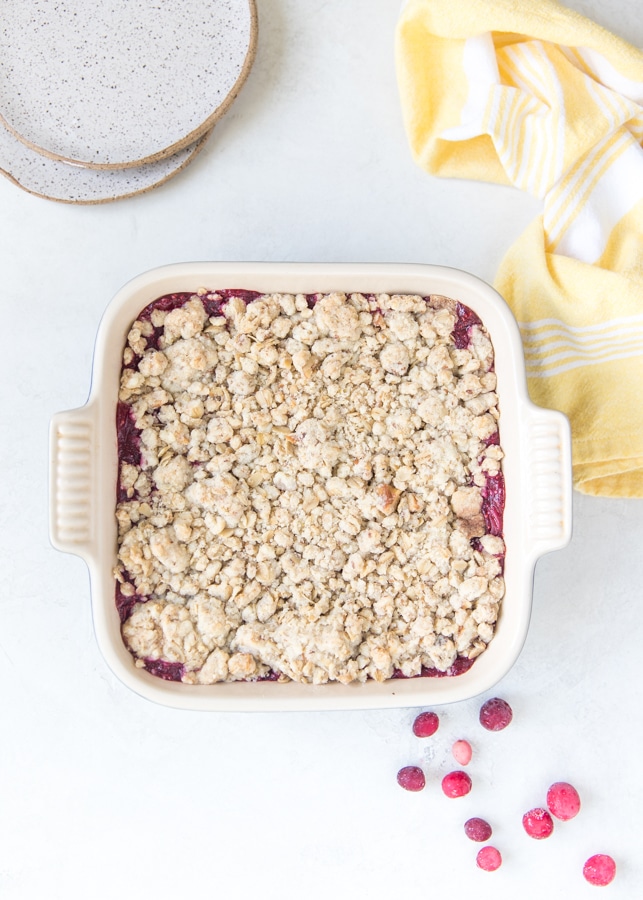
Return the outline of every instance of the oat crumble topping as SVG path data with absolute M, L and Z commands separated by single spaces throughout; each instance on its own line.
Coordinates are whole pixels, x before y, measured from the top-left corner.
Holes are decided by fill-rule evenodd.
M 167 296 L 146 307 L 130 330 L 123 356 L 117 425 L 119 446 L 117 602 L 124 641 L 139 665 L 162 677 L 198 684 L 265 678 L 315 683 L 361 681 L 451 671 L 458 661 L 474 660 L 492 639 L 504 590 L 502 520 L 504 496 L 493 349 L 484 326 L 468 308 L 441 296 L 342 294 L 293 295 L 204 290 Z

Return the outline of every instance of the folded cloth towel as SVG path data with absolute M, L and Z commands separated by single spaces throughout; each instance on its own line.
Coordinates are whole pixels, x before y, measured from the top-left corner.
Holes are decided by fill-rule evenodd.
M 562 410 L 570 419 L 573 441 L 574 485 L 583 492 L 606 496 L 643 496 L 643 132 L 643 53 L 589 20 L 551 0 L 408 0 L 401 12 L 396 35 L 396 63 L 405 125 L 415 160 L 432 174 L 512 184 L 544 200 L 543 213 L 507 252 L 496 278 L 496 287 L 513 309 L 523 337 L 530 395 L 537 404 Z

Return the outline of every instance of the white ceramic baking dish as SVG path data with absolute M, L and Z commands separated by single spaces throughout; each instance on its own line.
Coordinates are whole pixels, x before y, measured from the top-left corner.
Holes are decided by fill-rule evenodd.
M 546 552 L 563 547 L 571 536 L 571 454 L 568 422 L 562 414 L 536 407 L 528 399 L 521 342 L 516 322 L 502 298 L 484 282 L 459 270 L 426 265 L 226 263 L 194 263 L 167 266 L 142 274 L 127 284 L 109 304 L 100 325 L 95 348 L 91 394 L 85 406 L 57 414 L 52 420 L 50 438 L 50 535 L 55 548 L 81 556 L 90 569 L 94 624 L 99 646 L 113 672 L 128 686 L 148 699 L 173 707 L 206 710 L 300 710 L 424 706 L 467 699 L 489 689 L 511 668 L 525 640 L 531 611 L 533 573 L 536 560 Z M 122 351 L 132 322 L 147 304 L 167 293 L 194 291 L 201 286 L 211 290 L 231 288 L 271 292 L 310 293 L 337 290 L 345 292 L 441 294 L 460 301 L 476 312 L 487 328 L 494 346 L 500 411 L 500 436 L 505 455 L 503 466 L 506 488 L 504 523 L 506 592 L 493 641 L 467 672 L 456 677 L 399 679 L 381 683 L 311 685 L 273 682 L 188 685 L 163 680 L 137 667 L 123 643 L 114 598 L 113 567 L 116 559 L 117 531 L 114 513 L 117 475 L 117 446 L 115 419 Z

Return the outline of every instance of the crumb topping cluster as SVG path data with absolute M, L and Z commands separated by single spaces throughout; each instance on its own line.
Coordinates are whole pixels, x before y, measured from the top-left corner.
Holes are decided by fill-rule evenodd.
M 123 358 L 118 419 L 119 449 L 117 597 L 124 639 L 138 666 L 190 684 L 268 678 L 314 683 L 377 680 L 451 669 L 458 657 L 473 660 L 492 638 L 504 590 L 502 522 L 503 488 L 492 346 L 484 327 L 468 308 L 441 296 L 332 294 L 298 295 L 203 291 L 161 299 L 143 311 L 130 330 Z

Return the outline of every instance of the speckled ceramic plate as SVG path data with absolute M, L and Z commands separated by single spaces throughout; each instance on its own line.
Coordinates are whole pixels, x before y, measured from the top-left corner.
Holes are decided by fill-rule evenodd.
M 209 132 L 193 144 L 164 159 L 141 166 L 117 170 L 94 169 L 76 165 L 72 165 L 40 155 L 17 139 L 0 124 L 0 173 L 28 192 L 44 198 L 70 203 L 94 204 L 107 202 L 145 192 L 163 183 L 178 173 L 196 156 L 207 139 Z
M 95 168 L 118 168 L 143 165 L 169 156 L 193 143 L 208 130 L 233 101 L 252 65 L 256 42 L 256 12 L 253 0 L 101 0 L 97 4 L 84 0 L 3 0 L 0 33 L 0 121 L 26 145 L 51 158 Z

